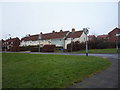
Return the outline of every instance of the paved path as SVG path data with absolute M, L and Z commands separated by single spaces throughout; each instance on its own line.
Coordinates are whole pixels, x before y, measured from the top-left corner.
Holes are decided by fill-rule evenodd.
M 85 78 L 82 82 L 78 82 L 76 83 L 72 86 L 68 86 L 67 88 L 118 88 L 118 60 L 120 63 L 120 58 L 119 60 L 120 56 L 117 54 L 89 54 L 89 56 L 96 56 L 105 58 L 109 59 L 112 63 L 112 65 L 107 69 L 103 71 L 97 73 L 93 76 L 89 78 Z M 38 54 L 50 54 L 65 55 L 86 55 L 84 54 L 78 54 L 62 53 L 47 53 L 31 52 L 27 52 L 25 53 Z M 21 53 L 23 53 L 22 51 Z

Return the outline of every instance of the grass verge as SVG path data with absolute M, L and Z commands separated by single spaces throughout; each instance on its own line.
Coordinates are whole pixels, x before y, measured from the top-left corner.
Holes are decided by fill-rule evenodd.
M 93 53 L 106 54 L 110 54 L 117 53 L 117 50 L 114 48 L 110 49 L 90 49 L 89 48 L 88 53 Z M 82 51 L 69 52 L 72 53 L 86 53 L 86 50 L 81 50 Z
M 110 67 L 111 62 L 105 59 L 97 57 L 91 56 L 87 57 L 85 56 L 81 56 L 63 55 L 55 55 L 37 54 L 32 54 L 14 53 L 3 53 L 3 59 L 2 64 L 3 62 L 2 68 L 3 72 L 2 73 L 2 84 L 3 88 L 64 88 L 73 83 L 74 82 L 79 81 L 88 76 L 94 73 L 107 68 L 109 65 Z

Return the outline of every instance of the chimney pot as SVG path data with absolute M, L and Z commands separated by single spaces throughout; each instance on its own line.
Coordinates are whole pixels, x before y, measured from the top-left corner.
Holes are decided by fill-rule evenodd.
M 54 33 L 55 31 L 56 30 L 51 31 Z
M 61 29 L 60 32 L 63 32 Z
M 72 28 L 72 32 L 75 32 L 75 28 Z

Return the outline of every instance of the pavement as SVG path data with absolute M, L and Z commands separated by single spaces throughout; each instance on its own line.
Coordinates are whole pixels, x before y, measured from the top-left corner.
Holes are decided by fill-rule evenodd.
M 68 89 L 73 88 L 118 88 L 119 84 L 118 86 L 118 64 L 120 61 L 120 55 L 116 54 L 89 54 L 89 56 L 96 56 L 104 58 L 106 58 L 112 62 L 112 65 L 108 68 L 107 69 L 97 73 L 91 77 L 87 78 L 86 77 L 83 81 L 79 82 L 75 82 L 74 85 L 69 86 L 67 87 Z M 38 54 L 49 54 L 64 55 L 86 55 L 84 54 L 79 54 L 63 53 L 49 53 L 33 52 L 20 52 L 23 53 Z

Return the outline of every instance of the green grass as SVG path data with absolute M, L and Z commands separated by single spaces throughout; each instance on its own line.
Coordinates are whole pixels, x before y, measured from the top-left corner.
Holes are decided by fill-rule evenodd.
M 32 54 L 14 53 L 3 53 L 3 61 L 2 69 L 3 67 L 2 78 L 2 82 L 3 88 L 64 88 L 77 81 L 83 80 L 84 78 L 92 75 L 96 72 L 100 71 L 107 68 L 107 67 L 111 65 L 111 62 L 105 59 L 97 57 L 91 56 L 87 57 L 85 56 L 81 56 L 63 55 L 54 55 Z
M 100 53 L 106 54 L 104 53 L 108 54 L 106 53 L 110 54 L 111 52 L 111 54 L 113 53 L 117 53 L 116 49 L 114 48 L 110 49 L 90 49 L 89 48 L 88 53 L 99 53 L 102 54 Z M 82 50 L 80 51 L 70 52 L 73 53 L 86 53 L 86 50 Z

